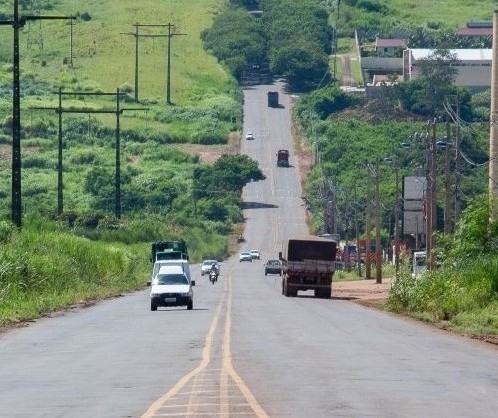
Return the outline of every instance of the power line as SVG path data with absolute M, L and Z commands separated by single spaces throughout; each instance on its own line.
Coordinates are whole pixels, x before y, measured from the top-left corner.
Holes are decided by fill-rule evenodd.
M 12 192 L 11 215 L 12 222 L 19 228 L 22 224 L 22 197 L 21 192 L 22 188 L 21 179 L 21 146 L 20 83 L 20 54 L 19 41 L 20 29 L 25 25 L 27 21 L 67 19 L 75 19 L 75 16 L 49 16 L 31 15 L 19 16 L 19 0 L 14 0 L 14 12 L 12 20 L 0 21 L 0 25 L 12 25 L 14 30 L 13 39 L 13 108 L 12 135 Z

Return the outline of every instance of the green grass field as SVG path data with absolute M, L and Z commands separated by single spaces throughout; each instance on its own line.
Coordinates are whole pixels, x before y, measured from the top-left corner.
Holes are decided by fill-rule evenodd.
M 391 8 L 396 10 L 396 16 L 405 21 L 420 25 L 426 24 L 428 21 L 435 22 L 439 21 L 449 26 L 465 26 L 467 21 L 491 21 L 493 12 L 496 7 L 496 1 L 490 0 L 390 0 L 386 2 Z
M 65 64 L 70 56 L 70 25 L 68 21 L 60 20 L 27 23 L 21 33 L 21 63 L 23 75 L 34 74 L 38 80 L 42 80 L 54 85 L 61 84 L 88 90 L 97 89 L 108 92 L 115 92 L 117 88 L 126 84 L 135 87 L 135 36 L 122 33 L 135 33 L 134 24 L 174 25 L 172 32 L 186 34 L 171 37 L 171 98 L 174 103 L 181 104 L 194 101 L 197 94 L 209 91 L 219 92 L 225 90 L 229 78 L 215 59 L 204 51 L 199 36 L 202 30 L 209 27 L 214 16 L 221 11 L 225 2 L 221 0 L 165 0 L 161 1 L 145 0 L 138 2 L 129 0 L 109 1 L 89 1 L 84 3 L 74 0 L 64 0 L 57 3 L 56 9 L 41 12 L 45 15 L 80 15 L 87 13 L 92 20 L 77 19 L 73 26 L 73 66 Z M 158 35 L 163 37 L 139 37 L 139 98 L 144 99 L 165 100 L 168 27 L 140 27 L 139 35 Z M 7 52 L 13 34 L 9 25 L 0 28 L 0 40 L 4 58 L 9 58 Z M 43 39 L 43 50 L 40 44 L 34 44 L 28 49 L 28 41 L 35 35 Z M 0 10 L 6 13 L 12 13 L 5 4 Z

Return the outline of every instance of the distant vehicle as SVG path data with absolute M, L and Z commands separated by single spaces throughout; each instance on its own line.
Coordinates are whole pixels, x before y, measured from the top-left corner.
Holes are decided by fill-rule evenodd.
M 162 266 L 153 280 L 150 295 L 151 311 L 156 311 L 158 307 L 182 306 L 186 306 L 188 310 L 193 310 L 193 291 L 192 287 L 195 286 L 195 281 L 189 279 L 181 266 Z
M 289 151 L 285 149 L 279 149 L 277 153 L 277 166 L 282 167 L 289 167 Z
M 281 275 L 281 264 L 279 260 L 273 259 L 275 260 L 268 260 L 265 265 L 265 276 L 268 274 L 276 274 Z
M 252 262 L 252 256 L 250 252 L 242 252 L 239 256 L 239 262 L 247 261 Z
M 245 136 L 245 139 L 248 140 L 253 140 L 255 139 L 253 133 L 251 132 L 247 132 Z
M 189 258 L 187 245 L 184 240 L 180 239 L 181 240 L 166 240 L 156 241 L 152 243 L 151 248 L 151 262 L 155 262 L 159 260 L 173 260 L 171 259 L 181 260 L 183 259 L 188 260 Z
M 258 250 L 250 250 L 251 257 L 254 259 L 258 259 L 258 261 L 261 257 L 260 251 Z
M 412 268 L 412 277 L 417 278 L 427 270 L 427 260 L 426 251 L 418 251 L 413 253 Z
M 282 252 L 279 253 L 279 258 L 282 263 L 282 294 L 285 296 L 296 297 L 299 290 L 314 290 L 314 296 L 318 298 L 331 298 L 331 292 L 332 278 L 336 265 L 337 242 L 325 238 L 311 237 L 309 238 L 297 238 L 289 239 L 285 244 Z
M 216 260 L 212 260 L 206 259 L 208 260 L 204 260 L 201 264 L 201 276 L 202 276 L 209 273 L 213 264 L 215 264 L 219 274 L 220 268 L 221 267 L 218 261 Z
M 268 107 L 279 107 L 279 93 L 276 91 L 269 91 L 267 94 L 268 103 Z

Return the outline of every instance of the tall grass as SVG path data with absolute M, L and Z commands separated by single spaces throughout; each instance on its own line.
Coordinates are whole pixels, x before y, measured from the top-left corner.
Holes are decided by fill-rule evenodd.
M 22 231 L 5 228 L 2 233 L 2 244 L 0 252 L 0 327 L 37 317 L 69 305 L 107 297 L 140 288 L 146 282 L 146 273 L 148 269 L 147 246 L 143 244 L 130 246 L 118 243 L 112 245 L 102 242 L 97 242 L 56 230 L 48 224 L 33 222 L 24 226 Z
M 463 332 L 476 333 L 478 329 L 486 329 L 487 333 L 498 334 L 498 319 L 490 317 L 490 312 L 496 312 L 498 305 L 498 257 L 494 255 L 483 255 L 483 256 L 452 265 L 442 266 L 439 270 L 427 273 L 416 279 L 412 279 L 407 268 L 400 277 L 393 285 L 388 300 L 388 307 L 394 311 L 407 313 L 415 317 L 431 322 L 439 323 L 446 327 Z

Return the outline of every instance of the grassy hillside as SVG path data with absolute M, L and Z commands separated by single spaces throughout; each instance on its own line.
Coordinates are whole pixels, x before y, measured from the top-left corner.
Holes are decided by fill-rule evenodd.
M 393 11 L 394 17 L 404 20 L 413 24 L 423 25 L 430 21 L 438 21 L 450 26 L 464 26 L 467 21 L 486 20 L 491 21 L 493 11 L 496 7 L 496 1 L 492 0 L 399 0 L 388 0 L 386 2 Z
M 43 15 L 78 15 L 73 28 L 73 67 L 64 64 L 64 58 L 68 59 L 70 48 L 70 24 L 66 21 L 41 21 L 41 29 L 39 22 L 27 23 L 21 34 L 21 54 L 23 75 L 35 74 L 36 78 L 52 84 L 63 83 L 77 85 L 86 89 L 96 88 L 106 91 L 114 91 L 125 83 L 134 87 L 135 45 L 134 36 L 121 34 L 134 32 L 133 24 L 171 24 L 175 26 L 174 33 L 186 33 L 172 38 L 172 98 L 176 104 L 184 104 L 195 99 L 196 94 L 210 90 L 216 92 L 225 90 L 228 77 L 215 59 L 204 52 L 199 37 L 200 32 L 211 24 L 213 16 L 218 13 L 224 4 L 223 0 L 191 0 L 187 1 L 171 0 L 144 0 L 139 2 L 130 0 L 120 0 L 94 1 L 61 0 L 40 2 L 44 4 L 53 4 L 53 9 L 41 11 Z M 167 38 L 140 37 L 139 42 L 139 89 L 141 98 L 163 100 L 165 96 L 166 78 Z M 8 53 L 12 36 L 10 27 L 5 26 L 0 29 L 0 39 L 3 59 L 9 61 L 12 55 Z M 139 28 L 139 34 L 167 35 L 167 27 L 147 28 Z M 27 48 L 28 38 L 39 33 L 43 39 L 43 51 L 37 43 Z M 0 13 L 12 14 L 12 1 L 0 4 Z M 90 20 L 83 20 L 81 16 L 88 16 Z

